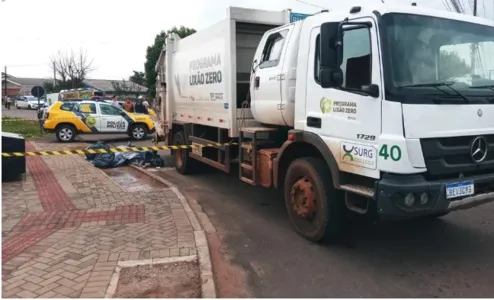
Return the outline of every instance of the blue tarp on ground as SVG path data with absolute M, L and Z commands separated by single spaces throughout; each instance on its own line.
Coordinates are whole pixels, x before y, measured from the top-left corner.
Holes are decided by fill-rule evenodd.
M 162 167 L 164 166 L 164 162 L 162 158 L 158 155 L 157 151 L 133 151 L 129 152 L 106 153 L 92 154 L 86 154 L 87 160 L 92 163 L 95 167 L 100 168 L 113 168 L 122 166 L 132 164 L 143 166 Z M 98 142 L 86 148 L 87 150 L 92 149 L 94 150 L 99 149 L 104 149 L 109 151 L 110 147 L 102 142 Z M 134 147 L 130 143 L 126 146 L 118 146 L 121 147 Z

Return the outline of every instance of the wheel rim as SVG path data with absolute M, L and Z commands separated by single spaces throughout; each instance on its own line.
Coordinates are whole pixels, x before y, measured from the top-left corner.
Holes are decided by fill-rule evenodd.
M 65 141 L 69 141 L 73 137 L 73 133 L 71 129 L 67 128 L 64 128 L 60 130 L 59 135 L 60 139 L 64 140 Z
M 290 193 L 290 202 L 292 209 L 297 216 L 301 218 L 309 221 L 313 220 L 316 213 L 316 197 L 314 192 L 314 188 L 312 183 L 307 177 L 302 177 L 297 181 L 293 184 Z
M 142 139 L 144 135 L 144 129 L 141 127 L 135 127 L 133 130 L 133 134 L 134 138 L 138 139 Z
M 287 208 L 290 212 L 292 222 L 296 229 L 305 236 L 312 236 L 317 232 L 320 225 L 320 214 L 318 213 L 319 207 L 318 203 L 319 201 L 315 186 L 309 178 L 304 176 L 299 176 L 294 182 L 290 191 L 289 198 L 290 201 Z

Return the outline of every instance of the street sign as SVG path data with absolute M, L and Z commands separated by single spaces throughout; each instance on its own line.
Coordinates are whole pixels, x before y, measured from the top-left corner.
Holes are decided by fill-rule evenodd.
M 31 95 L 38 98 L 42 97 L 45 93 L 44 89 L 40 86 L 34 86 L 31 90 Z
M 299 13 L 294 13 L 290 12 L 290 21 L 291 23 L 302 20 L 312 15 Z

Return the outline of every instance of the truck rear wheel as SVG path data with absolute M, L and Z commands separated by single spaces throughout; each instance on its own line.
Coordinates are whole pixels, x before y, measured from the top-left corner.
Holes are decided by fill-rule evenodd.
M 286 208 L 293 227 L 298 233 L 307 239 L 314 242 L 322 242 L 337 237 L 341 231 L 343 216 L 343 192 L 336 190 L 333 186 L 330 171 L 324 161 L 316 158 L 309 157 L 298 159 L 292 162 L 287 171 L 285 179 L 284 194 Z
M 173 150 L 172 152 L 175 158 L 175 167 L 177 171 L 181 174 L 191 174 L 196 164 L 196 161 L 189 157 L 189 153 L 190 149 L 181 149 L 179 150 Z M 173 139 L 173 145 L 181 146 L 182 145 L 186 145 L 185 135 L 183 131 L 179 131 L 174 134 Z

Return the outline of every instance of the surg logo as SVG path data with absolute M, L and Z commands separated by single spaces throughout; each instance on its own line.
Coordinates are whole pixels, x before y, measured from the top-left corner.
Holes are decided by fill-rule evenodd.
M 353 152 L 355 147 L 353 146 L 352 145 L 349 151 L 346 146 L 347 145 L 343 145 L 343 149 L 345 153 L 343 156 L 342 160 L 346 160 L 345 159 L 347 156 L 352 162 L 354 159 L 352 153 Z

